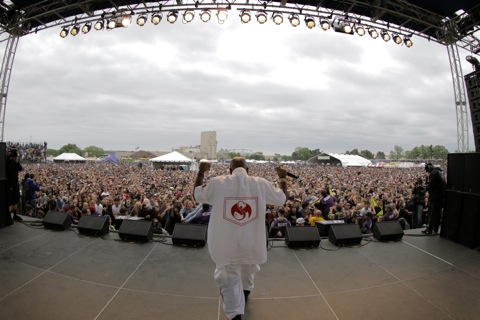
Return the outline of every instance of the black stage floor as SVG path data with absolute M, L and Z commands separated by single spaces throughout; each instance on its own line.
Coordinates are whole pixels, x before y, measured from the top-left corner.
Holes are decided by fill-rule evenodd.
M 0 229 L 0 319 L 49 319 L 198 319 L 203 320 L 226 319 L 213 278 L 214 265 L 209 256 L 207 248 L 172 247 L 170 238 L 156 238 L 147 243 L 131 243 L 120 240 L 117 233 L 110 233 L 99 239 L 78 235 L 76 231 L 54 231 L 33 227 L 28 223 L 16 223 L 12 226 Z M 250 296 L 244 320 L 288 319 L 478 319 L 480 314 L 480 252 L 436 236 L 421 236 L 420 229 L 407 231 L 401 242 L 362 241 L 361 246 L 349 248 L 337 248 L 325 238 L 317 249 L 290 249 L 281 241 L 276 241 L 268 254 L 268 261 L 257 276 L 255 289 Z

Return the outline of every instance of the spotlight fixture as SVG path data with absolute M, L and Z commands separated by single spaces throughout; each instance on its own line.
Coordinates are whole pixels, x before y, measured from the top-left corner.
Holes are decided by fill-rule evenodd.
M 343 31 L 348 34 L 353 34 L 353 30 L 351 24 L 348 22 L 344 21 Z
M 82 33 L 87 34 L 91 29 L 91 23 L 85 23 L 85 24 L 81 29 Z
M 251 18 L 251 15 L 249 11 L 245 10 L 243 10 L 240 15 L 241 21 L 241 23 L 246 23 L 250 22 Z
M 191 22 L 194 18 L 195 16 L 195 12 L 191 10 L 188 10 L 184 12 L 183 17 L 183 21 L 187 23 Z
M 178 17 L 178 11 L 174 10 L 172 11 L 170 11 L 167 16 L 167 21 L 172 24 L 176 22 Z
M 207 10 L 203 10 L 200 14 L 200 19 L 204 22 L 208 22 L 210 20 L 211 16 L 210 10 L 206 9 Z
M 283 22 L 283 16 L 282 14 L 277 12 L 278 13 L 273 13 L 272 18 L 275 24 L 278 25 L 282 24 Z
M 333 28 L 335 32 L 345 33 L 346 34 L 353 35 L 353 30 L 351 25 L 349 21 L 343 18 L 335 18 L 332 23 L 332 28 Z
M 391 38 L 390 34 L 386 31 L 384 29 L 381 33 L 382 39 L 386 42 L 388 42 Z
M 394 34 L 393 36 L 393 40 L 396 44 L 400 44 L 402 43 L 402 39 L 401 38 L 398 34 Z
M 144 26 L 145 25 L 147 21 L 147 17 L 145 15 L 141 15 L 137 17 L 136 21 L 137 25 L 142 26 Z
M 411 39 L 409 38 L 411 37 L 406 37 L 405 36 L 404 41 L 405 44 L 408 48 L 413 46 L 413 43 Z
M 116 27 L 116 23 L 115 19 L 110 19 L 112 20 L 108 20 L 107 25 L 107 30 L 111 30 L 115 28 Z
M 364 28 L 362 27 L 364 26 L 356 26 L 356 33 L 360 36 L 366 35 L 365 34 L 366 32 Z
M 157 25 L 161 22 L 162 18 L 162 14 L 160 13 L 154 13 L 151 17 L 151 23 L 155 25 Z
M 379 35 L 377 30 L 373 29 L 369 29 L 369 31 L 368 31 L 370 35 L 373 39 L 376 39 Z
M 98 31 L 104 28 L 104 22 L 103 20 L 100 20 L 96 21 L 94 25 L 94 29 Z
M 258 22 L 258 23 L 263 24 L 267 21 L 267 16 L 266 12 L 262 11 L 260 11 L 256 14 L 256 18 Z
M 226 20 L 228 17 L 228 10 L 226 9 L 218 9 L 217 12 L 217 19 L 219 24 L 223 24 Z
M 322 20 L 320 23 L 320 27 L 325 31 L 329 30 L 331 26 L 329 21 L 327 20 Z
M 309 16 L 305 17 L 305 22 L 306 26 L 310 29 L 314 28 L 316 25 L 315 21 L 313 17 L 307 17 Z
M 80 31 L 80 27 L 77 25 L 76 25 L 70 30 L 70 34 L 73 36 L 79 35 L 78 34 Z
M 66 27 L 62 28 L 62 29 L 60 33 L 60 37 L 63 38 L 67 37 L 69 32 L 69 29 Z
M 132 20 L 131 15 L 124 15 L 122 16 L 120 21 L 122 26 L 124 27 L 128 27 L 131 23 Z
M 298 16 L 299 15 L 293 14 L 291 15 L 290 15 L 288 19 L 289 19 L 290 23 L 293 27 L 297 27 L 300 23 L 300 20 Z

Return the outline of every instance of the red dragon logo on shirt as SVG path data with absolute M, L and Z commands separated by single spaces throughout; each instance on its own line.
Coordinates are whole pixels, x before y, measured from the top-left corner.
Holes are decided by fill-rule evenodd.
M 239 202 L 232 206 L 231 209 L 231 215 L 238 221 L 239 221 L 250 218 L 250 217 L 252 213 L 252 209 L 250 205 L 242 201 L 239 201 Z

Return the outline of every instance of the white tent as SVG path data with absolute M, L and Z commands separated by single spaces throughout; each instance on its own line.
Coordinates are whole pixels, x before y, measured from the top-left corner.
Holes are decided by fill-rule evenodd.
M 54 162 L 84 162 L 87 160 L 75 153 L 62 153 L 62 154 L 58 156 L 53 159 Z
M 160 168 L 165 165 L 189 165 L 192 163 L 192 159 L 189 158 L 179 153 L 180 152 L 173 151 L 173 152 L 154 158 L 148 160 L 153 163 L 153 167 L 156 169 Z
M 323 153 L 308 160 L 308 163 L 316 163 L 326 165 L 340 165 L 344 167 L 363 167 L 372 165 L 371 161 L 358 155 L 351 155 L 331 153 Z

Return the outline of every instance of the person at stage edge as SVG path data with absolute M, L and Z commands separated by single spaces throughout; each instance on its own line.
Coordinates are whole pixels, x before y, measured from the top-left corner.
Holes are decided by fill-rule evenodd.
M 440 224 L 442 208 L 443 208 L 446 186 L 446 182 L 440 168 L 434 167 L 431 163 L 427 163 L 425 167 L 426 171 L 429 173 L 428 182 L 426 189 L 428 193 L 428 203 L 429 219 L 427 228 L 421 232 L 429 235 L 438 233 L 438 229 Z
M 223 308 L 229 320 L 239 320 L 244 313 L 245 303 L 254 287 L 254 276 L 260 269 L 259 265 L 265 263 L 267 258 L 265 223 L 265 215 L 267 204 L 279 206 L 284 205 L 288 197 L 287 184 L 287 171 L 280 167 L 276 168 L 276 172 L 279 178 L 279 188 L 274 188 L 271 182 L 263 178 L 249 176 L 246 162 L 244 158 L 239 157 L 232 159 L 230 165 L 230 175 L 217 176 L 210 179 L 207 184 L 203 184 L 204 174 L 210 170 L 210 162 L 201 162 L 194 186 L 194 197 L 197 202 L 211 204 L 212 208 L 208 230 L 208 248 L 210 255 L 216 266 L 213 277 L 223 299 Z
M 19 184 L 18 177 L 18 173 L 23 170 L 23 168 L 19 161 L 19 157 L 16 149 L 9 149 L 7 153 L 6 166 L 7 190 L 7 200 L 9 207 L 9 212 L 13 213 L 13 219 L 17 221 L 22 221 L 23 219 L 17 215 L 17 205 L 19 201 L 20 197 Z M 7 223 L 11 225 L 13 221 L 9 215 Z

